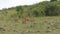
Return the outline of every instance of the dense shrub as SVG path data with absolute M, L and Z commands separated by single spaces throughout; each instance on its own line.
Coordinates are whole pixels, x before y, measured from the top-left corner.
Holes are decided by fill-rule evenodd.
M 41 2 L 37 4 L 28 6 L 21 6 L 17 7 L 16 11 L 17 11 L 18 16 L 20 17 L 24 15 L 25 16 L 29 16 L 30 17 L 34 16 L 34 17 L 47 16 L 60 16 L 60 2 L 56 1 L 52 2 L 44 1 L 45 2 Z M 23 8 L 22 9 L 22 7 L 23 7 Z M 23 14 L 23 15 L 22 15 L 22 14 Z
M 18 6 L 20 7 L 16 7 L 17 14 L 19 18 L 22 17 L 23 10 L 22 6 Z
M 51 2 L 56 1 L 58 0 L 50 0 Z
M 60 7 L 59 4 L 57 2 L 54 2 L 50 3 L 50 4 L 46 9 L 45 14 L 46 12 L 46 16 L 59 16 L 60 14 L 60 9 L 59 11 Z M 55 3 L 56 3 L 56 4 L 55 5 Z

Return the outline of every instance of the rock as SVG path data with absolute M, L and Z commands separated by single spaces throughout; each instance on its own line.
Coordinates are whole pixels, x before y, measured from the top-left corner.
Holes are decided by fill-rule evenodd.
M 46 31 L 47 33 L 52 32 L 52 30 L 48 30 Z

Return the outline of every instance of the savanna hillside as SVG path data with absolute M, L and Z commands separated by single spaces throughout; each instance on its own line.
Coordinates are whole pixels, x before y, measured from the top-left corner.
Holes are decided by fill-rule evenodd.
M 7 9 L 6 8 L 2 10 L 0 10 L 0 34 L 60 34 L 60 1 L 57 1 L 58 0 L 44 1 L 44 2 L 41 2 L 33 5 L 16 6 L 16 7 L 9 8 Z M 23 23 L 23 22 L 25 22 Z M 25 19 L 26 19 L 26 20 Z M 24 20 L 25 20 L 25 21 Z M 27 22 L 26 22 L 27 21 Z

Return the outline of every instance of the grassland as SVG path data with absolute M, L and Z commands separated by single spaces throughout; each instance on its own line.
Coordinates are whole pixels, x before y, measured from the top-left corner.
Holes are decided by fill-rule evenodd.
M 32 23 L 29 22 L 25 24 L 22 23 L 22 18 L 20 19 L 19 20 L 17 16 L 16 18 L 17 15 L 15 11 L 13 9 L 12 11 L 14 12 L 9 11 L 8 13 L 3 11 L 1 12 L 0 13 L 0 34 L 60 34 L 60 16 L 55 16 L 57 17 L 53 16 L 47 17 L 49 16 L 45 17 L 33 17 L 31 18 L 35 20 L 35 25 L 33 21 Z M 18 19 L 18 21 L 15 21 L 15 19 Z

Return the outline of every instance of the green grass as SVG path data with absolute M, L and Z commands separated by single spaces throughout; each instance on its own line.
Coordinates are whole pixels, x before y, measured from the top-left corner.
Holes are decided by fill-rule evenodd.
M 1 29 L 0 30 L 0 34 L 24 34 L 22 33 L 27 34 L 60 34 L 60 16 L 55 16 L 57 17 L 53 16 L 49 17 L 48 16 L 46 17 L 33 17 L 34 21 L 35 19 L 36 24 L 35 25 L 32 21 L 32 23 L 28 22 L 27 24 L 23 24 L 22 21 L 22 19 L 19 19 L 15 16 L 17 16 L 16 13 L 17 12 L 13 12 L 9 11 L 8 13 L 0 12 L 0 28 L 3 28 Z M 16 17 L 18 20 L 19 21 L 15 21 Z M 4 32 L 4 30 L 5 30 L 5 31 Z M 50 30 L 52 31 L 49 31 Z

